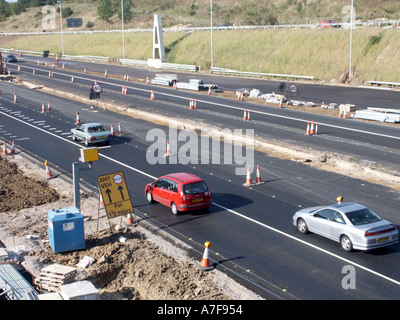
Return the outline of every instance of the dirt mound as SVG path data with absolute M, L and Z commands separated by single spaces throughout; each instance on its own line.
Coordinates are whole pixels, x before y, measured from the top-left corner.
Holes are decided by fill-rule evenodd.
M 51 202 L 55 202 L 59 199 L 59 195 L 55 191 L 48 187 L 45 182 L 31 179 L 23 175 L 21 170 L 19 170 L 16 164 L 9 162 L 2 158 L 0 158 L 0 181 L 1 185 L 0 190 L 0 212 L 7 211 L 18 210 Z
M 47 265 L 56 263 L 75 267 L 86 256 L 94 258 L 95 262 L 87 268 L 78 268 L 76 280 L 90 280 L 100 292 L 100 299 L 107 300 L 201 300 L 258 299 L 260 298 L 242 287 L 217 270 L 206 272 L 199 270 L 183 251 L 138 225 L 120 226 L 121 218 L 115 218 L 109 222 L 105 216 L 99 216 L 97 199 L 81 193 L 81 212 L 85 218 L 85 249 L 62 253 L 54 253 L 48 241 L 47 213 L 50 209 L 69 207 L 73 203 L 72 187 L 68 182 L 58 178 L 43 182 L 44 172 L 23 157 L 15 156 L 10 163 L 5 157 L 0 158 L 0 240 L 8 248 L 19 248 L 20 252 L 24 252 L 22 265 L 37 279 L 40 274 L 40 270 Z M 110 224 L 119 227 L 119 229 L 110 228 Z M 35 234 L 36 238 L 28 237 Z M 18 167 L 14 162 L 18 162 Z

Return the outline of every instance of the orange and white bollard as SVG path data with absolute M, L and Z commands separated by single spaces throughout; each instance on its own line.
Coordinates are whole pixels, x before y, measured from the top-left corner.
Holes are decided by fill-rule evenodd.
M 11 147 L 10 154 L 16 154 L 15 147 L 15 142 L 13 139 Z
M 110 128 L 111 134 L 112 135 L 114 136 L 115 135 L 114 131 L 113 124 L 111 124 L 111 130 Z
M 167 140 L 166 153 L 165 152 L 164 157 L 167 157 L 172 155 L 170 148 L 169 140 Z
M 3 155 L 7 155 L 8 154 L 7 149 L 6 142 L 5 141 L 3 142 L 2 153 Z
M 315 131 L 314 130 L 314 122 L 313 121 L 311 122 L 310 133 L 312 135 L 314 135 Z
M 205 248 L 201 262 L 198 266 L 200 270 L 204 271 L 208 271 L 213 269 L 213 266 L 210 265 L 209 254 L 209 249 L 211 246 L 211 242 L 207 241 L 204 244 Z
M 48 161 L 45 161 L 44 165 L 45 163 L 46 175 L 47 178 L 51 178 L 53 177 L 50 170 L 48 165 L 49 165 Z
M 103 208 L 105 207 L 103 199 L 101 192 L 99 192 L 99 208 Z
M 250 173 L 250 169 L 248 166 L 247 169 L 246 182 L 242 185 L 246 186 L 250 186 L 254 184 L 253 183 L 251 179 Z
M 258 164 L 257 166 L 256 177 L 256 183 L 257 185 L 265 183 L 265 181 L 264 183 L 261 179 L 260 169 Z
M 131 225 L 134 224 L 133 218 L 131 213 L 128 213 L 127 215 L 127 219 L 126 223 L 127 225 Z
M 310 123 L 308 122 L 306 131 L 306 135 L 310 135 Z

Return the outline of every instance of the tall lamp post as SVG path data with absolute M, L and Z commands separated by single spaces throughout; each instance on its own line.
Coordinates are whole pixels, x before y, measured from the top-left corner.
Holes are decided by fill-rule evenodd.
M 354 0 L 351 1 L 351 6 L 350 11 L 351 9 L 350 18 L 350 50 L 349 67 L 349 82 L 351 81 L 352 75 L 352 36 L 353 26 L 353 22 L 354 16 L 353 18 L 354 11 L 353 2 Z
M 122 36 L 123 52 L 123 59 L 125 59 L 125 52 L 124 35 L 124 13 L 123 0 L 121 0 L 121 9 L 122 25 Z
M 59 0 L 60 8 L 60 18 L 61 32 L 62 48 L 62 55 L 64 55 L 64 48 L 63 33 L 63 29 L 62 14 L 62 9 L 61 0 Z
M 213 15 L 212 0 L 210 0 L 210 6 L 211 22 L 211 67 L 213 67 Z

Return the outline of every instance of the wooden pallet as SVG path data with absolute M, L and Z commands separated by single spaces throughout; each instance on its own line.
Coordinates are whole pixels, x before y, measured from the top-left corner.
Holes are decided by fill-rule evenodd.
M 35 284 L 39 286 L 39 287 L 48 291 L 58 291 L 61 286 L 71 281 L 75 278 L 77 270 L 75 267 L 71 267 L 58 264 L 54 264 L 41 269 L 40 275 L 38 279 L 36 279 Z

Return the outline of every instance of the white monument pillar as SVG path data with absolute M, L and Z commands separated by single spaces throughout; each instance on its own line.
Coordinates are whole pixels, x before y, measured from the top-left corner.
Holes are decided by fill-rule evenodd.
M 161 15 L 159 14 L 155 14 L 154 17 L 153 39 L 153 55 L 152 59 L 148 59 L 148 65 L 151 67 L 161 68 L 161 62 L 165 60 L 165 49 L 164 45 L 162 28 L 161 19 Z

